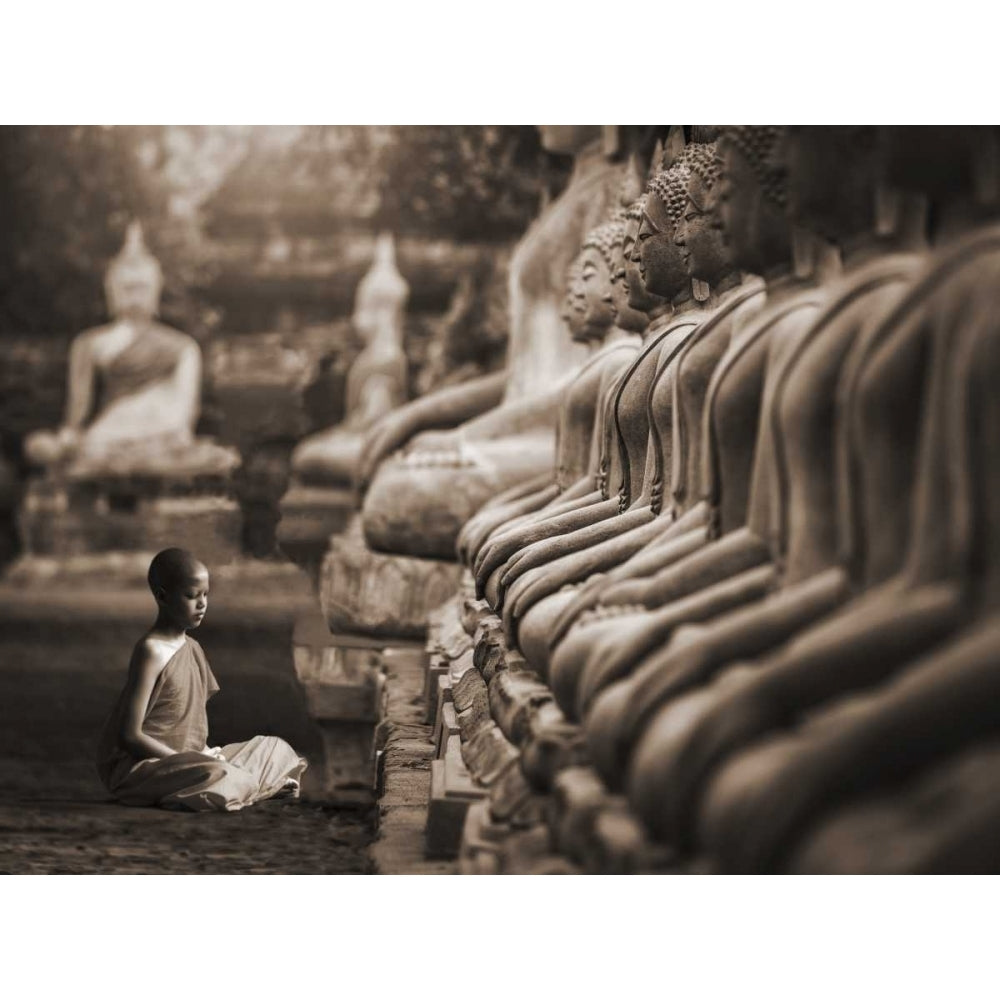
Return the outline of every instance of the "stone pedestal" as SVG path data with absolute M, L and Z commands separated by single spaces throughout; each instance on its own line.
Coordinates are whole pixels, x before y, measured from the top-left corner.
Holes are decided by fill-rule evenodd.
M 277 527 L 277 542 L 282 552 L 316 580 L 331 537 L 345 532 L 356 510 L 356 499 L 353 489 L 293 484 L 280 500 L 280 520 Z
M 458 564 L 435 560 L 387 555 L 370 550 L 363 540 L 359 522 L 355 517 L 345 535 L 332 538 L 321 568 L 320 597 L 324 613 L 331 630 L 335 632 L 346 631 L 392 639 L 419 639 L 426 635 L 428 614 L 456 592 L 463 568 Z
M 319 728 L 324 750 L 318 781 L 314 778 L 312 796 L 337 805 L 367 805 L 375 800 L 378 727 L 385 714 L 385 671 L 402 656 L 423 658 L 423 651 L 419 644 L 398 641 L 390 645 L 383 640 L 356 634 L 330 633 L 319 611 L 300 617 L 292 640 L 296 674 L 305 696 L 309 714 Z
M 205 481 L 146 476 L 96 476 L 76 479 L 41 479 L 29 483 L 18 517 L 22 546 L 28 555 L 71 557 L 110 551 L 153 552 L 177 545 L 191 550 L 209 565 L 229 563 L 241 553 L 242 517 L 238 504 L 228 495 L 224 485 L 209 478 Z

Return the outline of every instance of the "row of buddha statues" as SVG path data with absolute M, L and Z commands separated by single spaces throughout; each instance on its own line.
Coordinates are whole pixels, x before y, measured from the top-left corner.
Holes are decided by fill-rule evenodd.
M 483 618 L 491 617 L 511 654 L 546 683 L 607 795 L 625 803 L 650 840 L 709 870 L 736 872 L 964 871 L 996 868 L 1000 801 L 993 775 L 1000 756 L 999 484 L 1000 410 L 992 387 L 1000 352 L 990 267 L 1000 266 L 1000 136 L 993 128 L 893 127 L 671 126 L 651 159 L 624 156 L 600 126 L 542 126 L 546 148 L 577 155 L 570 184 L 527 233 L 511 262 L 511 329 L 507 372 L 399 406 L 368 428 L 357 462 L 364 536 L 371 553 L 462 562 Z

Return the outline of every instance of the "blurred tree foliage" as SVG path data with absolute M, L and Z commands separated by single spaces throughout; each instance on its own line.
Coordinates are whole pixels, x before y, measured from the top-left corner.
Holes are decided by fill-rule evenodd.
M 105 263 L 117 250 L 129 219 L 137 214 L 147 219 L 161 214 L 165 205 L 160 193 L 134 156 L 134 137 L 111 127 L 0 127 L 0 209 L 4 231 L 0 246 L 0 332 L 33 333 L 63 333 L 99 323 L 106 317 L 102 278 Z
M 522 232 L 537 212 L 541 200 L 565 182 L 569 163 L 544 153 L 532 126 L 128 126 L 0 127 L 0 210 L 5 224 L 0 246 L 0 335 L 71 334 L 106 320 L 102 277 L 131 217 L 143 220 L 148 241 L 164 268 L 163 319 L 202 337 L 213 327 L 212 304 L 197 298 L 213 265 L 211 240 L 203 221 L 231 215 L 261 233 L 278 218 L 285 230 L 315 236 L 350 230 L 392 229 L 396 232 L 465 241 L 509 241 Z

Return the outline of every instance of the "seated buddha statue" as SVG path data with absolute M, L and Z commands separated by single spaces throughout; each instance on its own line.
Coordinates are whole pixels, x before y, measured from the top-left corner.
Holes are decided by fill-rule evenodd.
M 761 665 L 764 679 L 748 676 L 753 698 L 732 698 L 728 716 L 749 734 L 713 774 L 704 791 L 698 818 L 698 842 L 728 870 L 782 870 L 811 826 L 817 830 L 840 804 L 867 795 L 892 799 L 897 788 L 996 731 L 995 696 L 1000 638 L 997 610 L 997 405 L 992 390 L 1000 349 L 992 316 L 1000 255 L 996 169 L 997 136 L 991 129 L 886 129 L 890 178 L 932 198 L 935 252 L 870 349 L 853 385 L 856 420 L 879 417 L 884 425 L 863 450 L 872 454 L 845 467 L 861 480 L 852 508 L 860 517 L 851 538 L 862 547 L 858 561 L 864 573 L 878 572 L 895 556 L 895 570 L 886 582 L 867 588 L 839 617 Z M 908 431 L 918 441 L 908 457 L 915 487 L 893 511 L 885 484 L 869 480 L 895 437 Z M 881 507 L 886 528 L 891 515 L 903 522 L 887 544 L 870 521 Z M 898 419 L 889 407 L 910 406 Z
M 609 394 L 606 407 L 600 414 L 602 424 L 596 478 L 590 490 L 578 497 L 559 496 L 558 501 L 550 497 L 519 516 L 508 518 L 490 518 L 487 530 L 478 530 L 476 517 L 470 523 L 470 531 L 476 530 L 476 543 L 461 551 L 460 559 L 476 571 L 477 591 L 483 596 L 493 568 L 501 564 L 501 559 L 492 557 L 492 565 L 483 569 L 486 547 L 496 535 L 588 507 L 607 499 L 609 480 L 619 481 L 620 454 L 612 436 L 614 392 Z M 626 208 L 620 249 L 625 262 L 625 269 L 617 265 L 610 284 L 616 315 L 616 324 L 622 329 L 648 337 L 649 328 L 673 310 L 671 302 L 646 290 L 637 268 L 629 266 L 627 248 L 635 242 L 641 216 L 641 205 L 645 199 L 641 197 Z M 565 314 L 568 322 L 574 311 L 581 317 L 584 308 L 582 285 L 578 284 Z M 618 246 L 613 248 L 617 257 Z
M 305 439 L 292 451 L 291 472 L 303 483 L 351 487 L 355 479 L 363 435 L 379 418 L 407 400 L 407 359 L 403 347 L 403 316 L 410 289 L 396 266 L 394 241 L 390 234 L 382 234 L 377 238 L 372 265 L 359 284 L 356 292 L 352 326 L 365 343 L 346 377 L 345 420 L 336 426 Z
M 553 152 L 575 155 L 575 167 L 567 187 L 546 209 L 521 240 L 510 262 L 510 329 L 507 372 L 437 392 L 401 407 L 375 425 L 366 436 L 359 471 L 360 485 L 368 487 L 362 510 L 365 539 L 378 552 L 454 560 L 457 536 L 463 525 L 487 500 L 516 485 L 549 473 L 553 465 L 555 419 L 562 391 L 586 352 L 571 342 L 559 314 L 566 268 L 578 252 L 586 233 L 606 217 L 620 186 L 621 167 L 603 156 L 600 126 L 541 126 L 543 146 Z
M 56 475 L 77 478 L 108 472 L 154 474 L 174 470 L 191 473 L 228 473 L 240 462 L 235 452 L 193 436 L 201 401 L 201 350 L 194 338 L 155 321 L 163 282 L 160 265 L 146 248 L 140 223 L 131 223 L 122 248 L 108 267 L 104 287 L 113 322 L 81 333 L 71 342 L 65 420 L 57 431 L 37 431 L 26 438 L 23 449 L 29 462 Z
M 656 491 L 665 462 L 664 451 L 672 445 L 671 409 L 673 376 L 687 351 L 688 342 L 710 317 L 722 338 L 759 292 L 756 288 L 741 289 L 738 275 L 726 266 L 725 258 L 713 248 L 706 255 L 710 263 L 707 273 L 716 280 L 717 296 L 700 303 L 691 293 L 691 275 L 685 271 L 671 237 L 691 178 L 700 178 L 714 158 L 714 149 L 706 146 L 689 146 L 682 161 L 661 177 L 646 195 L 647 232 L 640 230 L 638 239 L 646 250 L 643 257 L 651 269 L 645 274 L 648 285 L 668 294 L 675 300 L 675 311 L 661 322 L 657 336 L 649 340 L 640 360 L 622 382 L 616 402 L 614 426 L 622 459 L 624 478 L 616 494 L 593 522 L 537 540 L 515 552 L 503 571 L 504 597 L 503 614 L 511 630 L 534 603 L 626 556 L 662 525 L 650 526 L 660 512 Z M 651 417 L 650 398 L 657 386 L 665 406 L 661 415 L 662 431 Z M 659 229 L 659 239 L 648 240 Z
M 692 802 L 710 766 L 737 732 L 720 700 L 713 708 L 711 677 L 721 675 L 713 688 L 728 691 L 728 663 L 763 654 L 807 629 L 809 615 L 818 622 L 848 601 L 854 588 L 840 547 L 837 526 L 845 524 L 837 489 L 842 486 L 836 414 L 839 385 L 852 351 L 864 349 L 867 328 L 903 297 L 924 258 L 910 249 L 919 243 L 919 210 L 906 225 L 877 234 L 872 212 L 878 170 L 873 128 L 790 130 L 788 141 L 792 217 L 837 241 L 843 250 L 844 274 L 829 286 L 823 311 L 796 344 L 772 396 L 770 418 L 774 428 L 774 488 L 778 494 L 771 519 L 780 557 L 779 590 L 765 601 L 685 633 L 640 668 L 645 675 L 632 710 L 634 747 L 629 777 L 631 800 L 642 803 L 644 819 L 661 835 L 683 845 L 689 836 Z M 905 497 L 910 481 L 905 474 L 904 439 L 900 438 L 888 476 Z M 849 184 L 841 167 L 850 163 Z
M 742 527 L 729 522 L 712 542 L 671 560 L 651 576 L 614 584 L 605 590 L 602 600 L 635 602 L 641 609 L 622 620 L 617 637 L 612 630 L 581 662 L 564 657 L 558 668 L 576 679 L 577 709 L 585 712 L 588 743 L 595 762 L 607 780 L 620 787 L 626 776 L 626 762 L 651 713 L 665 700 L 720 668 L 735 650 L 767 648 L 831 608 L 843 597 L 844 581 L 837 573 L 792 589 L 779 589 L 785 549 L 779 531 L 783 501 L 778 474 L 779 437 L 773 411 L 789 365 L 809 336 L 824 305 L 829 285 L 788 277 L 781 282 L 778 233 L 784 232 L 785 275 L 791 264 L 791 229 L 785 213 L 786 177 L 775 158 L 783 137 L 780 129 L 765 126 L 728 128 L 721 139 L 726 180 L 720 212 L 734 252 L 772 278 L 768 304 L 738 336 L 714 373 L 701 431 L 709 443 L 702 490 L 708 499 L 726 495 L 726 467 L 737 469 L 753 457 Z M 755 417 L 755 442 L 741 441 L 739 413 Z M 770 249 L 753 263 L 753 245 Z M 754 218 L 767 237 L 742 222 Z M 553 662 L 554 671 L 563 651 L 561 646 Z
M 462 540 L 469 537 L 472 551 L 478 551 L 478 543 L 494 529 L 541 508 L 548 509 L 557 502 L 563 510 L 595 489 L 601 460 L 602 434 L 610 391 L 620 371 L 634 358 L 641 334 L 649 320 L 646 315 L 630 308 L 623 298 L 620 285 L 612 282 L 611 274 L 616 262 L 614 252 L 621 244 L 624 232 L 624 218 L 618 217 L 592 231 L 585 241 L 583 251 L 571 270 L 564 313 L 574 340 L 590 344 L 594 352 L 570 384 L 559 413 L 556 440 L 556 461 L 550 481 L 528 494 L 514 499 L 498 498 L 497 502 L 487 504 L 462 530 L 458 552 L 463 555 Z
M 662 647 L 678 624 L 705 619 L 763 595 L 773 585 L 774 569 L 769 564 L 770 436 L 760 417 L 790 342 L 816 311 L 818 294 L 811 280 L 797 280 L 791 272 L 791 233 L 783 208 L 783 190 L 768 159 L 780 135 L 775 129 L 740 129 L 724 135 L 725 174 L 719 211 L 730 251 L 739 264 L 766 274 L 767 301 L 760 310 L 726 338 L 711 344 L 712 325 L 706 324 L 706 339 L 693 341 L 704 353 L 681 357 L 673 417 L 674 445 L 668 491 L 679 517 L 657 538 L 589 588 L 600 608 L 569 629 L 553 649 L 550 681 L 562 708 L 576 719 L 601 688 L 630 672 L 643 657 Z M 671 580 L 668 593 L 657 594 L 655 581 Z M 619 596 L 627 587 L 635 595 L 622 600 Z

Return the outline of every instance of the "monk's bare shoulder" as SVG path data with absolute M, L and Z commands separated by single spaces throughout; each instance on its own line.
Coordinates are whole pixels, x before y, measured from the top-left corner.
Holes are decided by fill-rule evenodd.
M 141 676 L 157 678 L 178 649 L 150 636 L 144 636 L 134 647 L 130 663 L 130 674 L 137 678 Z

